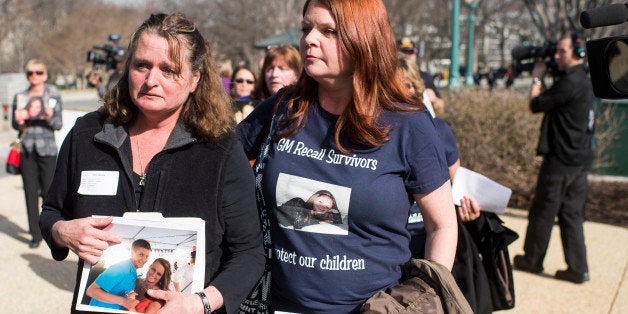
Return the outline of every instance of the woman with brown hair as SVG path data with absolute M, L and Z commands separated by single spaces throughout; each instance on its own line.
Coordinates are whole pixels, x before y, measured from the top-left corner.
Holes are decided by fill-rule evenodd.
M 358 311 L 363 303 L 377 292 L 397 285 L 402 276 L 401 267 L 410 259 L 409 236 L 406 227 L 409 209 L 414 199 L 422 208 L 427 232 L 426 257 L 451 269 L 456 248 L 457 228 L 448 171 L 440 139 L 429 114 L 418 98 L 408 93 L 398 69 L 396 44 L 385 6 L 381 0 L 309 0 L 304 4 L 300 48 L 304 69 L 295 85 L 261 103 L 238 127 L 238 133 L 250 158 L 256 158 L 268 133 L 271 137 L 261 176 L 261 189 L 270 213 L 270 227 L 275 255 L 272 260 L 271 308 L 276 311 L 318 313 L 349 313 Z M 317 189 L 333 190 L 347 221 L 348 234 L 314 233 L 280 227 L 277 221 L 277 195 L 298 195 L 296 181 Z M 267 132 L 270 119 L 275 114 L 276 127 Z
M 156 258 L 149 267 L 145 278 L 138 278 L 136 281 L 136 285 L 134 290 L 135 294 L 135 298 L 140 301 L 135 308 L 135 312 L 146 313 L 154 313 L 165 305 L 165 301 L 150 296 L 147 292 L 148 289 L 157 290 L 169 290 L 172 273 L 170 262 L 163 258 Z
M 209 46 L 193 22 L 182 15 L 176 14 L 154 14 L 141 24 L 130 40 L 125 70 L 117 85 L 104 96 L 104 111 L 91 112 L 78 120 L 63 143 L 53 183 L 43 207 L 40 223 L 43 235 L 56 260 L 64 260 L 71 249 L 83 262 L 96 263 L 109 245 L 119 243 L 122 239 L 104 230 L 113 218 L 96 218 L 92 216 L 121 216 L 126 212 L 159 212 L 165 217 L 199 217 L 205 221 L 205 265 L 198 265 L 204 272 L 203 290 L 193 294 L 148 289 L 148 295 L 166 301 L 163 311 L 182 313 L 202 313 L 223 308 L 233 314 L 264 270 L 264 259 L 259 220 L 254 193 L 254 179 L 242 147 L 235 134 L 231 102 L 224 90 Z
M 253 97 L 254 88 L 256 80 L 254 72 L 247 66 L 238 66 L 233 72 L 231 79 L 231 96 L 233 100 L 235 122 L 239 122 L 247 116 L 252 111 L 259 101 L 259 100 Z
M 254 99 L 263 100 L 277 93 L 283 87 L 294 84 L 302 70 L 301 58 L 298 50 L 291 46 L 281 45 L 269 49 L 264 58 L 259 77 L 253 95 Z

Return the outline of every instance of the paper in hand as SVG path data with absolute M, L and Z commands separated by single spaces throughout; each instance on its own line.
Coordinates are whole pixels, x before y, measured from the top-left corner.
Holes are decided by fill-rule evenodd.
M 493 212 L 499 214 L 504 213 L 511 195 L 512 190 L 480 174 L 462 167 L 457 170 L 453 181 L 452 192 L 455 205 L 460 205 L 460 201 L 464 196 L 473 197 L 480 206 L 482 211 Z

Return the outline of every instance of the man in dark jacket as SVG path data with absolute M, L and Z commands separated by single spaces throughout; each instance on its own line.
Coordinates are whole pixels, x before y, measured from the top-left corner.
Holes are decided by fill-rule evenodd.
M 543 80 L 547 67 L 543 62 L 537 62 L 532 72 L 533 80 L 530 92 L 530 108 L 533 113 L 544 112 L 537 154 L 544 157 L 538 177 L 536 192 L 529 214 L 529 219 L 524 246 L 525 255 L 514 256 L 515 267 L 526 272 L 538 273 L 543 270 L 543 262 L 548 246 L 555 217 L 557 216 L 560 229 L 565 258 L 568 268 L 556 272 L 555 278 L 581 284 L 589 279 L 583 228 L 584 214 L 584 207 L 587 191 L 587 175 L 590 169 L 593 157 L 591 143 L 594 127 L 593 97 L 591 84 L 583 64 L 584 48 L 577 34 L 573 33 L 561 39 L 557 46 L 555 56 L 560 72 L 555 78 L 552 87 L 546 90 Z

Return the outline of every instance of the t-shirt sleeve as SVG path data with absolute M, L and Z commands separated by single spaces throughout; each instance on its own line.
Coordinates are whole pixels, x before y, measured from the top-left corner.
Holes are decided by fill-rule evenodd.
M 262 145 L 267 135 L 267 130 L 270 125 L 270 121 L 273 115 L 275 104 L 277 100 L 277 95 L 274 95 L 264 101 L 255 107 L 255 109 L 243 120 L 238 125 L 236 131 L 248 158 L 256 158 L 259 154 Z
M 444 184 L 449 178 L 449 173 L 444 151 L 443 144 L 434 125 L 434 121 L 427 110 L 415 114 L 404 124 L 401 135 L 403 140 L 404 154 L 408 168 L 408 172 L 404 181 L 408 192 L 412 194 L 424 194 L 435 190 Z
M 453 165 L 459 158 L 459 153 L 454 134 L 453 133 L 450 127 L 444 120 L 437 118 L 434 119 L 436 128 L 440 136 L 445 152 L 446 161 L 448 166 Z
M 117 285 L 121 278 L 120 277 L 121 275 L 119 271 L 120 264 L 115 264 L 117 265 L 113 265 L 100 274 L 94 281 L 99 287 L 105 291 L 111 291 L 113 287 Z

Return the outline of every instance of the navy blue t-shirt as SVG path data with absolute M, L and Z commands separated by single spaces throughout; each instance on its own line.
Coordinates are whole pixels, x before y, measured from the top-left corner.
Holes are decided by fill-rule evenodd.
M 426 239 L 426 233 L 425 228 L 420 210 L 416 204 L 413 204 L 410 210 L 407 227 L 411 235 L 410 246 L 413 258 L 423 258 Z M 443 120 L 439 118 L 434 118 L 434 122 L 444 148 L 447 164 L 449 166 L 453 165 L 459 158 L 459 153 L 454 135 L 448 124 Z
M 346 313 L 358 311 L 363 302 L 377 292 L 397 284 L 401 276 L 401 266 L 410 259 L 409 236 L 406 225 L 413 194 L 428 193 L 438 188 L 449 179 L 443 148 L 432 119 L 426 110 L 418 112 L 383 112 L 379 124 L 391 126 L 390 140 L 378 148 L 356 149 L 350 154 L 342 154 L 333 143 L 334 127 L 338 117 L 327 112 L 318 105 L 313 105 L 308 114 L 305 126 L 289 136 L 278 141 L 273 141 L 263 173 L 262 186 L 265 200 L 270 208 L 271 232 L 275 253 L 272 266 L 271 305 L 274 310 L 293 312 L 322 313 Z M 246 151 L 253 155 L 257 154 L 276 98 L 271 98 L 258 106 L 238 127 L 238 133 Z M 341 217 L 333 220 L 329 214 L 337 210 Z

